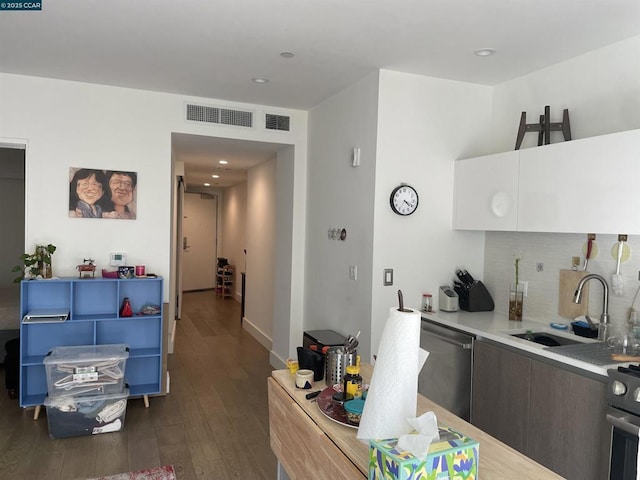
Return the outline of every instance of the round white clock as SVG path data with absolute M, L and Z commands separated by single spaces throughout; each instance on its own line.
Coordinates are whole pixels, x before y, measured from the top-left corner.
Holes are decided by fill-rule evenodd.
M 406 216 L 410 215 L 416 211 L 419 200 L 417 191 L 411 186 L 402 183 L 401 185 L 393 189 L 390 196 L 390 205 L 393 212 L 399 215 Z

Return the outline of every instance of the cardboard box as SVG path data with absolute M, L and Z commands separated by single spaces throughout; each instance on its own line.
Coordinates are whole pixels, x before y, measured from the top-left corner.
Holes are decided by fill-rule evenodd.
M 400 451 L 396 448 L 398 439 L 374 440 L 370 441 L 369 452 L 369 480 L 387 480 L 391 479 L 400 480 L 474 480 L 478 479 L 479 443 L 449 428 L 439 427 L 440 440 L 431 444 L 429 449 L 429 453 L 426 459 L 418 459 L 408 452 Z
M 67 397 L 46 397 L 44 404 L 46 408 L 50 438 L 54 439 L 99 434 L 123 430 L 125 421 L 127 400 L 130 391 L 126 387 L 122 393 L 91 396 Z

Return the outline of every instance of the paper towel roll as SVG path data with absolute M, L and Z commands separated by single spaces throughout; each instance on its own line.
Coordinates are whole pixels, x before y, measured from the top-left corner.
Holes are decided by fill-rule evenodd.
M 416 418 L 418 375 L 429 353 L 419 348 L 421 319 L 420 312 L 416 310 L 401 312 L 396 308 L 392 308 L 383 330 L 375 365 L 358 431 L 357 438 L 365 440 L 395 438 L 411 431 L 412 429 L 406 418 Z

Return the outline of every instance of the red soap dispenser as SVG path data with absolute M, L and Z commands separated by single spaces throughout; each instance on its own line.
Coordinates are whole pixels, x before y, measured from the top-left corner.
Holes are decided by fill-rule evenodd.
M 120 317 L 132 317 L 133 313 L 129 298 L 125 297 L 122 304 L 120 311 Z

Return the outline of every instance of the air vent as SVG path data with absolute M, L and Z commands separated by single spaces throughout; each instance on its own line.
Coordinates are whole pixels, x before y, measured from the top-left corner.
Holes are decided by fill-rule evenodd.
M 192 121 L 219 124 L 253 128 L 253 112 L 227 109 L 201 105 L 187 104 L 186 115 L 186 119 Z
M 267 129 L 274 130 L 286 131 L 290 131 L 290 117 L 288 116 L 278 115 L 266 113 L 266 120 L 265 124 Z

